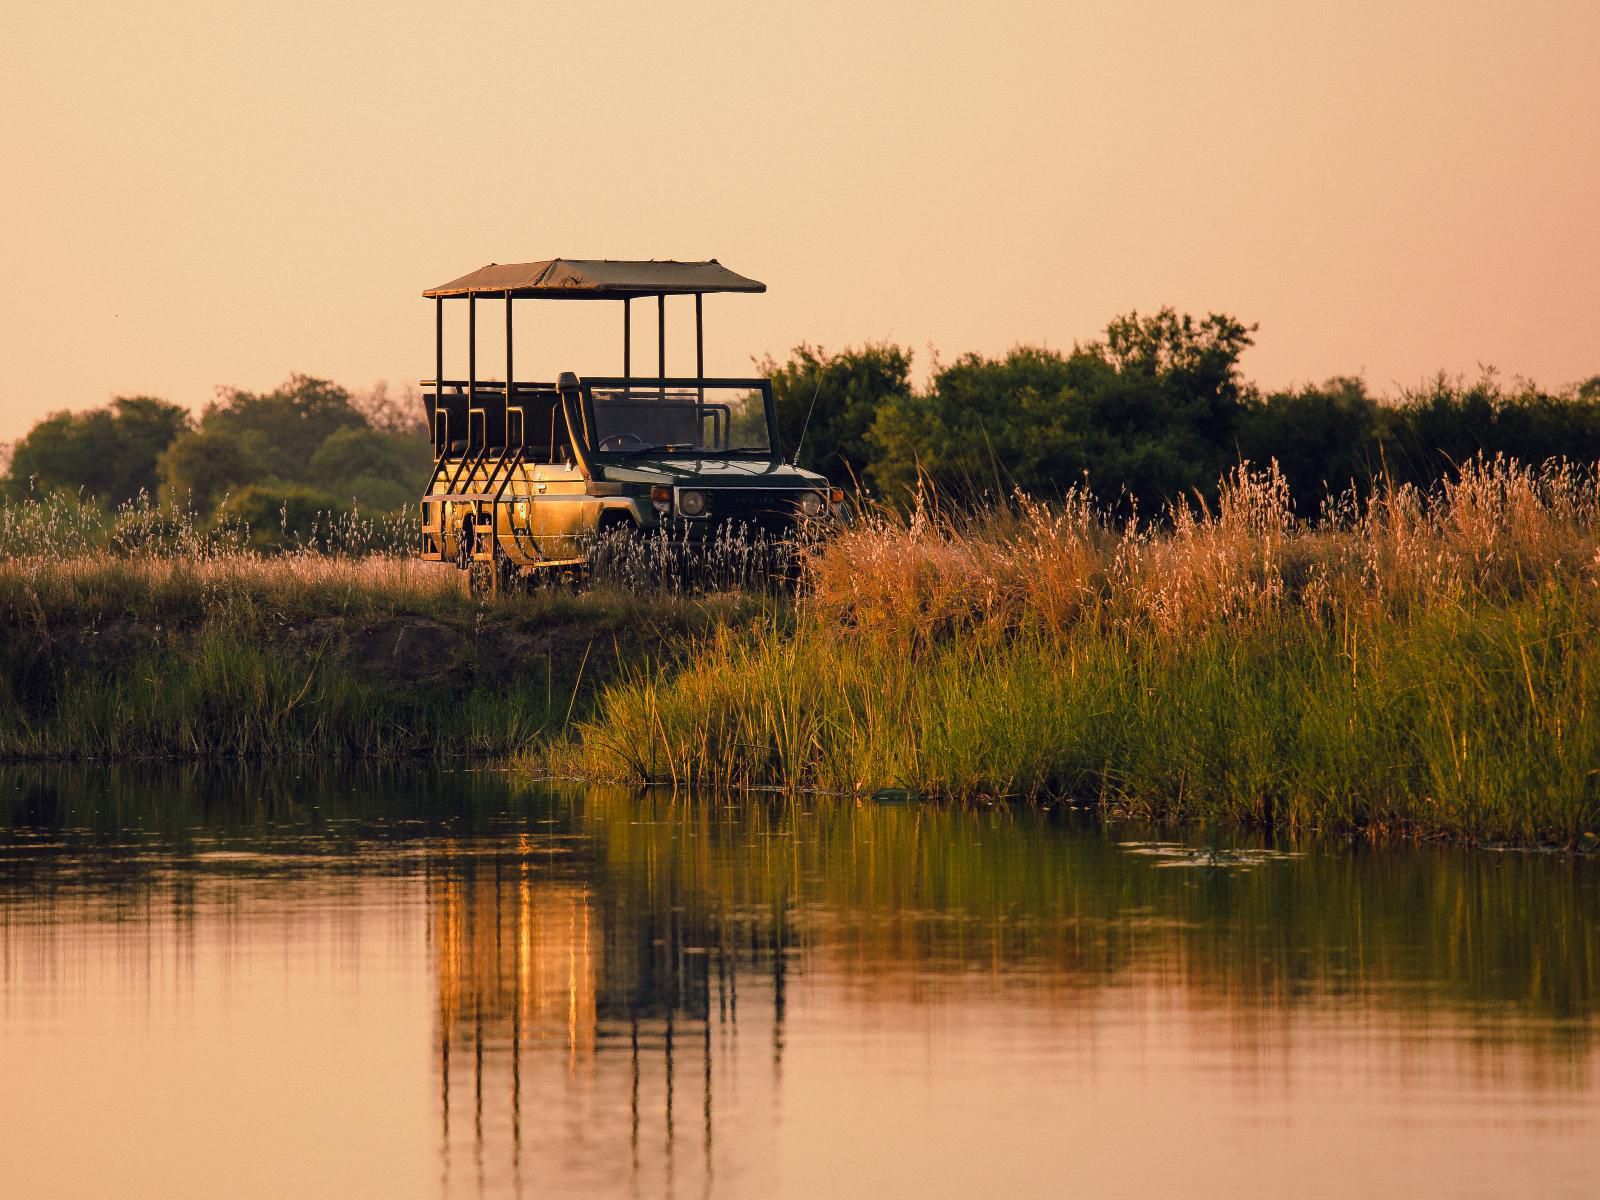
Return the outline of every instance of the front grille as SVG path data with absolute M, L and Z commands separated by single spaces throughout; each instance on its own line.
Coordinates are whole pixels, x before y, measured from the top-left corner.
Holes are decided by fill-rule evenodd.
M 803 492 L 787 489 L 717 488 L 702 488 L 707 499 L 707 516 L 726 521 L 748 521 L 766 524 L 772 522 L 792 524 L 796 517 L 798 501 Z

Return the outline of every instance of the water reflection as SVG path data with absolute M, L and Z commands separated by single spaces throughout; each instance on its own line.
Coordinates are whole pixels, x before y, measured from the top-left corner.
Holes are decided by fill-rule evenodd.
M 872 1189 L 1056 1194 L 1071 1183 L 1107 1194 L 1162 1194 L 1183 1185 L 1248 1194 L 1397 1190 L 1409 1171 L 1433 1193 L 1582 1188 L 1582 1146 L 1597 1124 L 1600 876 L 1593 861 L 1436 848 L 1279 847 L 1244 838 L 1193 838 L 1183 845 L 1069 814 L 777 802 L 719 805 L 624 793 L 515 787 L 497 774 L 319 776 L 193 768 L 184 772 L 0 770 L 0 942 L 8 1077 L 43 1087 L 80 1069 L 73 1047 L 102 1025 L 150 1058 L 129 1080 L 167 1071 L 177 1095 L 205 1095 L 217 1057 L 247 1056 L 248 1086 L 264 1113 L 325 1100 L 342 1124 L 333 1150 L 359 1192 L 412 1193 L 811 1194 Z M 325 1185 L 335 1167 L 309 1153 L 317 1132 L 296 1124 L 310 1176 Z M 48 1147 L 48 1128 L 18 1104 L 3 1118 Z M 78 1168 L 62 1152 L 22 1182 Z M 216 1024 L 230 1030 L 207 1058 L 191 1057 Z M 212 1119 L 198 1100 L 184 1112 L 191 1128 Z M 174 1178 L 156 1172 L 148 1194 L 171 1194 Z M 135 1134 L 160 1137 L 158 1111 Z
M 562 1162 L 562 1175 L 610 1185 L 669 1184 L 686 1169 L 707 1186 L 715 1175 L 717 1065 L 754 1026 L 770 1059 L 770 1080 L 781 1078 L 785 980 L 792 932 L 784 907 L 749 915 L 708 906 L 693 884 L 659 862 L 641 862 L 639 876 L 611 872 L 605 855 L 585 874 L 539 862 L 540 837 L 522 834 L 492 855 L 437 855 L 429 864 L 428 894 L 435 970 L 439 985 L 438 1071 L 442 1148 L 447 1174 L 468 1157 L 477 1180 L 509 1161 L 513 1185 L 521 1186 L 524 1161 Z M 734 1074 L 748 1066 L 738 1054 Z

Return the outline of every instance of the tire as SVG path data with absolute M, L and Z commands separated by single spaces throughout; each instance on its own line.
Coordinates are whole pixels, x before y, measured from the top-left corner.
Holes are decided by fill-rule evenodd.
M 597 577 L 608 582 L 631 586 L 631 577 L 636 567 L 635 559 L 639 537 L 637 526 L 625 514 L 610 512 L 603 514 L 595 531 L 587 536 L 588 543 L 584 551 L 584 565 L 579 573 L 578 586 L 585 586 Z
M 480 600 L 491 600 L 518 590 L 522 574 L 505 555 L 493 533 L 478 530 L 474 521 L 464 522 L 459 544 L 461 561 L 467 572 L 469 594 Z M 475 550 L 480 549 L 485 538 L 489 540 L 490 561 L 484 561 L 473 556 Z

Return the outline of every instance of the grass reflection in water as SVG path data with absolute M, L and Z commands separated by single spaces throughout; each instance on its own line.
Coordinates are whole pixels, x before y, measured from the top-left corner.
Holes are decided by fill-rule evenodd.
M 59 957 L 62 927 L 97 923 L 192 954 L 196 926 L 226 919 L 242 941 L 269 910 L 313 941 L 353 914 L 363 889 L 384 878 L 418 901 L 433 978 L 435 1103 L 447 1168 L 458 1180 L 577 1159 L 640 1180 L 710 1172 L 723 1122 L 780 1092 L 796 994 L 823 988 L 862 1024 L 981 995 L 1090 1024 L 1130 996 L 1158 992 L 1222 1022 L 1230 1045 L 1255 1047 L 1264 1073 L 1296 1016 L 1379 1017 L 1424 1035 L 1465 1036 L 1485 1078 L 1515 1070 L 1536 1087 L 1591 1089 L 1600 957 L 1590 932 L 1600 918 L 1600 865 L 1588 859 L 1443 847 L 1274 845 L 1239 834 L 1162 844 L 1159 831 L 1103 824 L 1070 812 L 771 800 L 732 804 L 598 789 L 575 792 L 515 787 L 496 774 L 306 776 L 211 768 L 155 772 L 20 768 L 0 771 L 0 900 L 7 979 Z M 309 882 L 320 888 L 315 908 L 285 908 L 279 900 Z M 131 971 L 153 960 L 129 942 L 120 957 Z

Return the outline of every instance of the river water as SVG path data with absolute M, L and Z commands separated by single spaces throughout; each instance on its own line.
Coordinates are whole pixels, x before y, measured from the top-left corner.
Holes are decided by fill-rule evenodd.
M 1296 846 L 1194 830 L 1176 839 L 1066 811 L 947 810 L 912 804 L 762 800 L 729 804 L 629 792 L 528 786 L 491 773 L 309 773 L 0 769 L 0 1197 L 841 1196 L 1600 1196 L 1600 862 L 1438 847 Z

